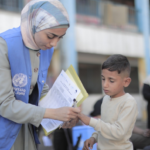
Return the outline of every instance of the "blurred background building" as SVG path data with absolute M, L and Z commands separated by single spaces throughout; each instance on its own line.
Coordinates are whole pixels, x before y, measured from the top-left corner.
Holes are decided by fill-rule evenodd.
M 78 73 L 81 80 L 86 89 L 89 94 L 89 96 L 82 105 L 82 109 L 84 113 L 88 115 L 92 111 L 94 103 L 103 96 L 103 93 L 101 85 L 101 66 L 103 62 L 108 57 L 113 54 L 122 54 L 128 57 L 131 64 L 131 75 L 132 81 L 130 86 L 125 90 L 134 96 L 137 101 L 139 114 L 138 115 L 138 119 L 146 120 L 146 103 L 143 99 L 141 94 L 142 84 L 146 76 L 150 73 L 149 68 L 149 21 L 149 1 L 147 0 L 100 0 L 60 0 L 65 6 L 69 13 L 71 25 L 70 29 L 66 32 L 68 32 L 64 38 L 55 49 L 54 55 L 52 61 L 48 74 L 47 78 L 47 82 L 51 88 L 53 83 L 59 74 L 62 69 L 67 69 L 72 63 Z M 20 14 L 21 10 L 25 4 L 31 0 L 0 0 L 0 33 L 6 30 L 20 25 Z

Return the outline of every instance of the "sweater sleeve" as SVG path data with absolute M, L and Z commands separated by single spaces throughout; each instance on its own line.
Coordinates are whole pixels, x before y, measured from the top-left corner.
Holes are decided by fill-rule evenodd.
M 108 139 L 111 140 L 118 140 L 124 138 L 124 136 L 131 127 L 132 123 L 133 125 L 133 120 L 134 122 L 136 121 L 137 111 L 137 106 L 136 101 L 131 99 L 126 102 L 124 106 L 123 105 L 119 113 L 118 120 L 113 123 L 114 124 L 106 123 L 100 119 L 96 120 L 98 119 L 91 118 L 90 122 L 90 126 L 94 127 L 95 130 L 99 132 L 100 132 L 103 137 Z
M 94 132 L 91 137 L 95 138 L 96 142 L 98 142 L 98 132 Z
M 38 107 L 30 104 L 27 104 L 19 100 L 17 100 L 15 99 L 12 85 L 11 73 L 10 68 L 7 51 L 8 51 L 7 48 L 6 42 L 1 38 L 0 39 L 0 114 L 1 116 L 17 123 L 30 123 L 36 126 L 39 126 L 43 118 L 45 112 L 45 108 Z

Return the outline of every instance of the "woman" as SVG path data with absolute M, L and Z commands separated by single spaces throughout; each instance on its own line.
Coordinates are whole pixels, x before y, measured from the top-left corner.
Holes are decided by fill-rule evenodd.
M 48 69 L 54 49 L 53 47 L 56 46 L 57 42 L 64 36 L 69 26 L 68 15 L 64 7 L 59 1 L 55 0 L 33 0 L 26 5 L 22 11 L 21 16 L 21 26 L 18 28 L 12 29 L 0 34 L 0 150 L 35 150 L 36 146 L 39 142 L 36 130 L 43 118 L 49 118 L 64 121 L 69 121 L 69 120 L 77 117 L 77 114 L 80 110 L 76 108 L 65 107 L 57 109 L 47 109 L 38 107 L 38 102 L 41 97 L 45 95 L 48 91 L 48 87 L 45 83 Z

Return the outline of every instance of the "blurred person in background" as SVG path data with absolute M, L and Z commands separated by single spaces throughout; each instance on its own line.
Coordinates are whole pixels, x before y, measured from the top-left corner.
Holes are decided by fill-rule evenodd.
M 59 40 L 65 35 L 69 25 L 68 15 L 65 9 L 61 3 L 57 0 L 33 0 L 26 5 L 23 9 L 21 15 L 21 23 L 20 27 L 8 30 L 0 34 L 0 102 L 0 150 L 36 150 L 36 144 L 39 144 L 38 134 L 37 128 L 40 124 L 43 118 L 49 118 L 57 120 L 66 121 L 76 118 L 78 112 L 81 110 L 77 108 L 64 107 L 55 109 L 48 109 L 42 108 L 37 106 L 39 99 L 47 94 L 49 88 L 45 83 L 50 62 L 53 54 L 54 48 Z M 71 121 L 70 123 L 64 125 L 63 127 L 70 127 L 74 126 Z
M 99 99 L 99 101 L 98 99 L 94 105 L 94 109 L 93 110 L 90 114 L 90 116 L 98 119 L 101 118 L 101 106 L 103 101 L 103 97 Z
M 147 126 L 150 130 L 150 76 L 148 76 L 145 80 L 143 84 L 143 86 L 142 93 L 144 98 L 147 102 L 148 103 L 147 108 L 147 114 L 148 118 L 147 122 Z
M 150 146 L 146 146 L 143 150 L 150 150 Z
M 150 145 L 150 130 L 148 129 L 143 129 L 136 126 L 134 126 L 134 127 L 131 138 L 130 137 L 130 141 L 133 143 L 134 149 L 135 150 L 139 149 L 143 149 L 147 146 Z
M 148 116 L 147 122 L 147 126 L 149 130 L 150 128 L 150 76 L 148 76 L 145 80 L 143 84 L 143 86 L 142 93 L 144 98 L 147 102 L 148 103 L 147 106 L 147 118 Z M 149 146 L 148 146 L 143 149 L 145 150 L 150 150 L 150 146 Z M 150 145 L 150 141 L 149 144 Z

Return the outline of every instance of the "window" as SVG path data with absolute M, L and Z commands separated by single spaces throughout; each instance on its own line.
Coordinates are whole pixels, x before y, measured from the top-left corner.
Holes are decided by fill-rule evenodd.
M 101 78 L 101 65 L 97 64 L 89 64 L 79 63 L 79 76 L 85 88 L 89 94 L 95 94 L 102 93 Z
M 134 0 L 111 0 L 111 1 L 116 3 L 123 4 L 125 5 L 134 7 Z
M 99 13 L 98 9 L 99 1 L 97 0 L 76 0 L 76 9 L 78 14 L 87 15 L 89 15 L 99 17 Z
M 10 11 L 17 11 L 15 12 L 20 11 L 21 11 L 21 10 L 23 7 L 23 0 L 0 0 L 0 9 L 2 9 Z

